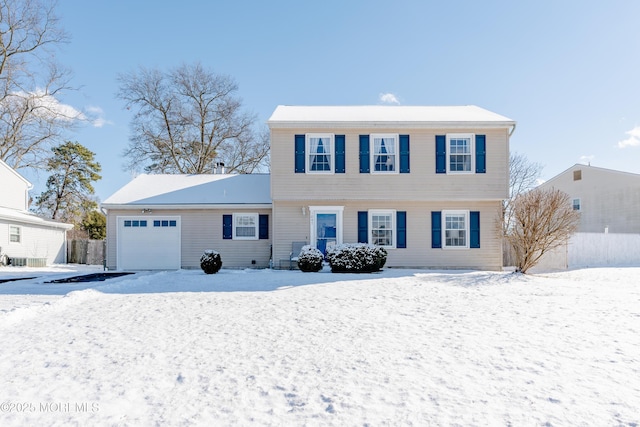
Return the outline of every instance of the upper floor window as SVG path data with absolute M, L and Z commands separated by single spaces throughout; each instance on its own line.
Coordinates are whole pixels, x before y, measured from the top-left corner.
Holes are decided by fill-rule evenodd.
M 385 172 L 397 172 L 398 135 L 390 134 L 374 134 L 370 136 L 373 143 L 371 154 L 371 160 L 373 167 L 372 173 Z
M 306 134 L 307 156 L 307 170 L 310 172 L 325 172 L 330 173 L 334 171 L 334 159 L 333 154 L 334 136 L 331 134 Z
M 233 216 L 233 239 L 242 240 L 258 240 L 258 213 L 235 213 Z
M 9 229 L 9 242 L 14 243 L 20 243 L 21 241 L 21 228 L 17 226 L 11 226 L 10 224 Z
M 458 134 L 436 135 L 436 173 L 458 174 L 481 173 L 486 173 L 486 149 L 487 145 L 486 140 L 486 135 L 478 135 L 470 133 L 456 133 Z
M 447 168 L 448 172 L 473 172 L 473 151 L 473 134 L 449 134 L 447 137 Z
M 323 134 L 296 134 L 294 138 L 294 169 L 295 173 L 329 174 L 336 173 L 345 173 L 345 135 Z
M 572 206 L 573 204 L 573 210 L 580 211 L 581 209 L 581 200 L 578 198 L 574 199 L 573 198 Z

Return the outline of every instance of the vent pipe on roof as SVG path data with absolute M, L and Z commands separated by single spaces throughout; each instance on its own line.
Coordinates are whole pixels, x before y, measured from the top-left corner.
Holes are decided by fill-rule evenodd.
M 225 174 L 225 164 L 222 162 L 214 162 L 216 163 L 212 163 L 212 173 L 215 174 Z

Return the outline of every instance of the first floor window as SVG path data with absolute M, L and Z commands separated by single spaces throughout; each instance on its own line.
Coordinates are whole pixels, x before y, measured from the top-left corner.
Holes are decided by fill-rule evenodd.
M 373 172 L 397 172 L 397 152 L 398 136 L 391 134 L 383 134 L 375 135 L 376 134 L 370 136 L 373 141 L 373 145 L 371 154 L 373 166 Z
M 473 144 L 474 136 L 471 134 L 447 134 L 447 166 L 448 172 L 473 172 Z
M 333 158 L 332 153 L 333 139 L 333 135 L 329 134 L 324 135 L 316 134 L 307 134 L 307 146 L 308 159 L 307 170 L 311 172 L 333 172 Z
M 21 241 L 21 228 L 17 226 L 9 226 L 9 241 L 12 243 L 20 243 Z
M 237 213 L 233 215 L 233 239 L 246 240 L 254 240 L 258 239 L 258 214 L 253 214 Z
M 369 211 L 370 237 L 370 242 L 375 245 L 389 248 L 393 248 L 395 246 L 394 235 L 395 226 L 394 219 L 395 211 L 381 211 L 374 210 Z
M 468 212 L 464 211 L 443 211 L 443 218 L 444 248 L 469 248 L 468 230 L 469 232 Z

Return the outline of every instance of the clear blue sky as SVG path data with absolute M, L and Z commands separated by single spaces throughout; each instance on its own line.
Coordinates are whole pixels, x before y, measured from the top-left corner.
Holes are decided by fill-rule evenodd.
M 128 143 L 131 114 L 115 96 L 118 89 L 117 75 L 144 66 L 164 69 L 198 61 L 215 72 L 230 75 L 237 81 L 244 106 L 264 123 L 277 105 L 355 105 L 382 104 L 381 94 L 391 94 L 403 105 L 477 105 L 518 121 L 510 149 L 544 165 L 543 179 L 548 179 L 577 163 L 590 161 L 591 165 L 640 173 L 640 2 L 634 0 L 600 2 L 568 1 L 449 1 L 405 0 L 243 1 L 202 1 L 61 0 L 57 10 L 63 27 L 72 35 L 57 59 L 74 71 L 73 84 L 81 88 L 60 100 L 80 110 L 92 111 L 102 119 L 102 126 L 84 126 L 68 137 L 92 149 L 103 168 L 103 178 L 95 187 L 102 201 L 132 178 L 123 169 L 122 152 Z M 42 175 L 34 180 L 37 195 L 47 177 Z

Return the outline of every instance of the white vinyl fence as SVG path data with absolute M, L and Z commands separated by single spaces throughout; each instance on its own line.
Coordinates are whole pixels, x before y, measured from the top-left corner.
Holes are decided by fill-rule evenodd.
M 640 266 L 640 234 L 584 233 L 576 233 L 571 238 L 568 244 L 545 255 L 537 266 L 532 271 L 559 270 L 571 268 L 619 266 Z

